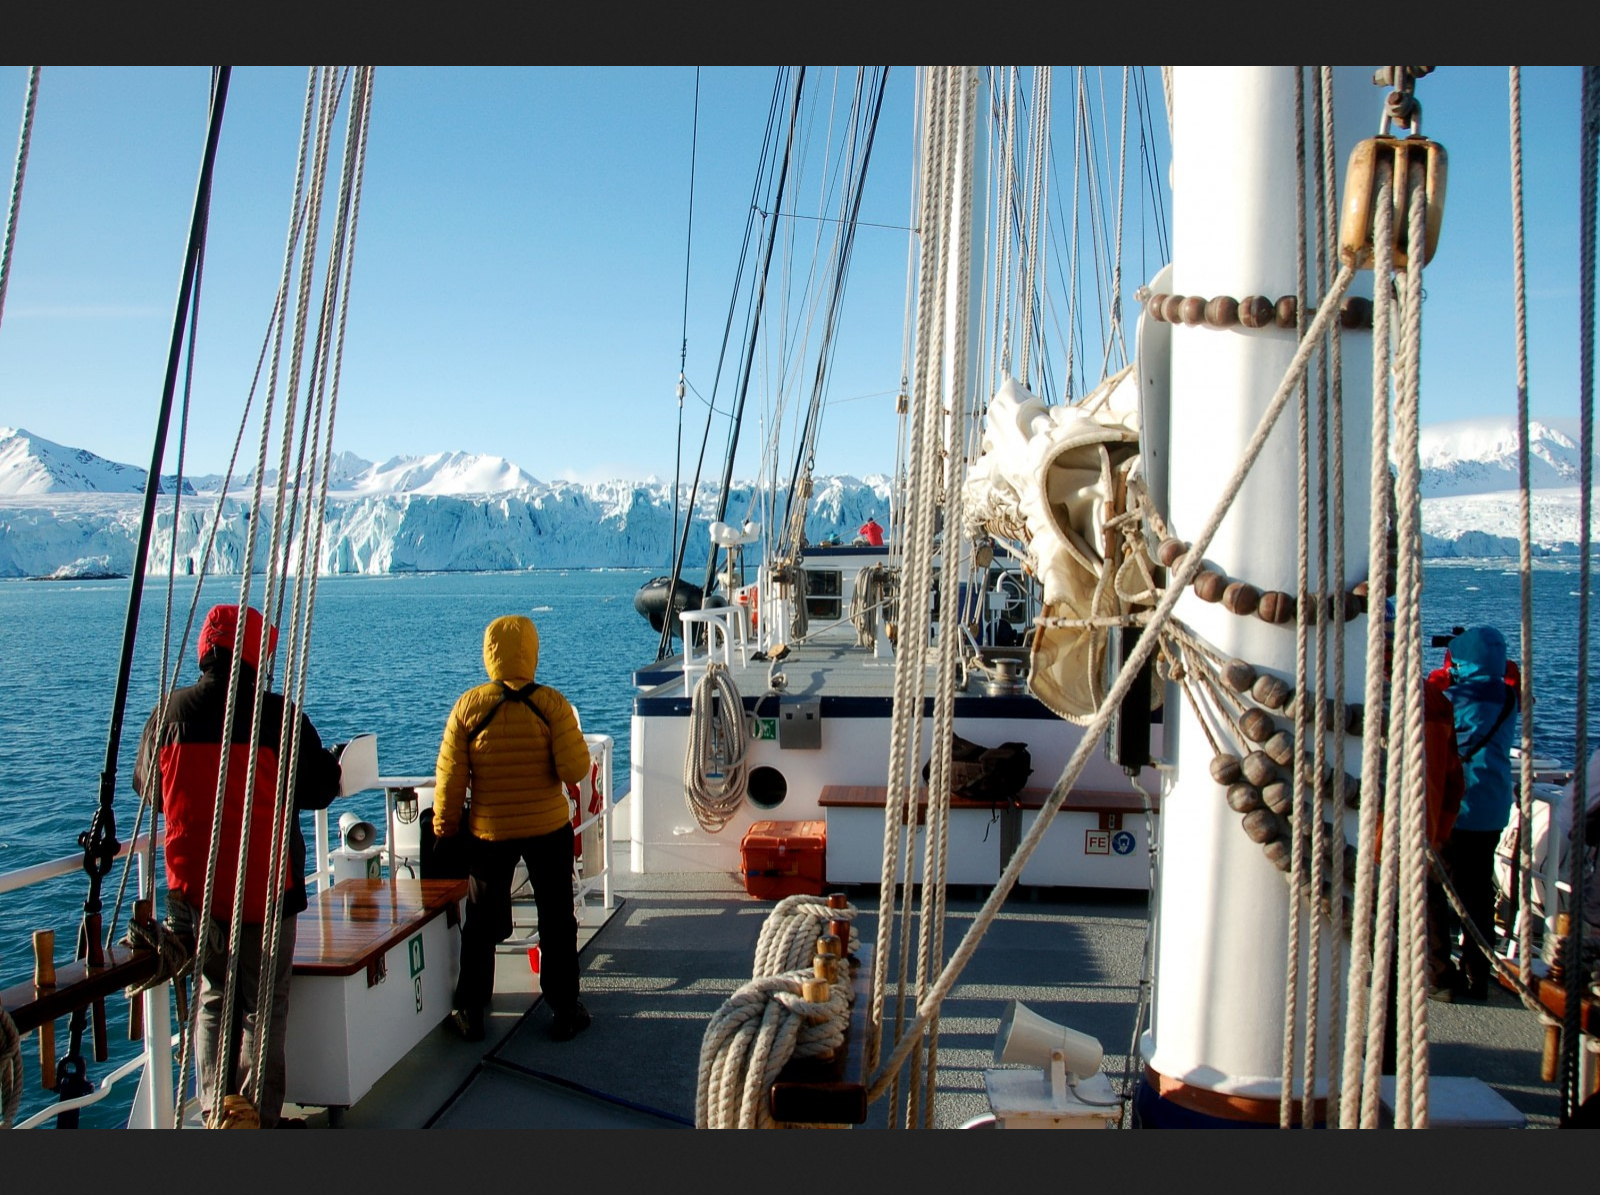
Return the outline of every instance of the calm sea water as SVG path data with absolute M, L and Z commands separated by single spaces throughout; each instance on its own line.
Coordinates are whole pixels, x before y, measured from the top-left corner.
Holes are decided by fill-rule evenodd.
M 564 691 L 579 709 L 585 731 L 613 736 L 617 786 L 627 785 L 632 669 L 653 657 L 657 636 L 633 608 L 632 597 L 649 572 L 618 570 L 320 579 L 305 708 L 327 743 L 375 731 L 383 775 L 431 774 L 442 727 L 455 696 L 482 680 L 481 639 L 485 623 L 504 613 L 529 613 L 542 636 L 539 679 Z M 126 610 L 128 581 L 46 584 L 7 581 L 0 591 L 0 872 L 72 853 L 96 806 Z M 1536 751 L 1569 763 L 1573 762 L 1579 578 L 1576 563 L 1552 563 L 1535 568 Z M 1424 634 L 1445 633 L 1453 626 L 1491 623 L 1504 629 L 1514 655 L 1519 653 L 1520 582 L 1503 563 L 1454 562 L 1425 568 Z M 0 899 L 0 984 L 16 983 L 31 974 L 30 931 L 56 927 L 59 959 L 69 954 L 87 884 L 79 873 Z M 118 836 L 128 838 L 137 804 L 131 789 L 132 760 L 141 728 L 156 696 L 165 580 L 147 587 L 117 771 Z M 121 1124 L 133 1089 L 124 1100 L 112 1097 L 83 1114 L 85 1126 Z M 206 586 L 201 607 L 238 598 L 235 581 L 213 578 Z M 340 805 L 381 822 L 382 795 L 370 792 Z M 178 634 L 195 584 L 185 579 L 177 586 Z M 90 1065 L 94 1078 L 132 1054 L 114 1041 L 112 1063 Z M 185 653 L 182 683 L 196 676 L 192 644 Z M 1589 746 L 1600 745 L 1600 719 L 1591 714 Z M 28 1077 L 36 1087 L 35 1044 L 29 1039 Z M 121 866 L 105 883 L 108 915 Z M 50 1097 L 30 1091 L 23 1115 Z M 1442 663 L 1443 649 L 1426 650 L 1427 667 Z M 120 1036 L 122 1009 L 113 1006 L 113 1038 Z

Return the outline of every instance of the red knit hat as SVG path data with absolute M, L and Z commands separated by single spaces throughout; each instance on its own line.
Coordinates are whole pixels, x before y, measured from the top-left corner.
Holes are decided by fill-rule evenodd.
M 238 606 L 230 604 L 214 606 L 205 619 L 198 639 L 198 654 L 202 662 L 213 648 L 232 650 L 237 632 Z M 245 638 L 243 646 L 243 660 L 253 668 L 259 669 L 261 636 L 263 623 L 262 614 L 253 608 L 247 608 Z M 277 627 L 271 627 L 269 633 L 268 654 L 275 652 L 278 636 Z

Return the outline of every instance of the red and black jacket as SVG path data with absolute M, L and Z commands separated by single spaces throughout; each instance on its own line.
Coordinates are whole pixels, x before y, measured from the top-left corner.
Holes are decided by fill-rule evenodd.
M 164 854 L 168 890 L 199 910 L 202 905 L 221 749 L 227 684 L 232 652 L 216 646 L 203 655 L 199 682 L 171 693 L 164 721 L 157 727 L 160 710 L 153 712 L 145 727 L 134 774 L 134 789 L 145 795 L 153 759 L 160 777 L 160 798 L 166 819 Z M 265 694 L 256 766 L 243 916 L 247 924 L 260 924 L 266 917 L 273 823 L 286 698 L 270 691 Z M 289 706 L 299 724 L 299 752 L 284 890 L 283 916 L 292 916 L 307 908 L 304 878 L 306 849 L 297 813 L 327 808 L 338 793 L 341 771 L 337 758 L 325 749 L 311 721 Z M 231 921 L 248 768 L 255 669 L 246 663 L 241 666 L 213 901 L 213 916 L 220 921 Z

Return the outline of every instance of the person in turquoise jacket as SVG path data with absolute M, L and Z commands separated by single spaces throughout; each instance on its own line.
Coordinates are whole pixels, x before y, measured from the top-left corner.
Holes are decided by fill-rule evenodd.
M 1441 857 L 1467 915 L 1488 941 L 1493 942 L 1495 895 L 1493 866 L 1496 847 L 1510 816 L 1513 799 L 1510 751 L 1518 731 L 1518 690 L 1507 682 L 1507 653 L 1504 635 L 1494 627 L 1476 625 L 1456 636 L 1449 645 L 1451 684 L 1446 693 L 1454 707 L 1457 747 L 1462 765 L 1464 788 L 1459 813 Z M 1463 930 L 1459 970 L 1449 988 L 1455 999 L 1483 1000 L 1496 967 Z M 1452 913 L 1447 921 L 1451 937 L 1459 927 L 1459 920 Z

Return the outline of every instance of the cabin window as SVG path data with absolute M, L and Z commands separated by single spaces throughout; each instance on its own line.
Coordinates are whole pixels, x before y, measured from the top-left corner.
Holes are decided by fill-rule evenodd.
M 843 617 L 842 598 L 842 575 L 839 569 L 808 569 L 805 576 L 806 594 L 806 612 L 808 617 L 828 621 L 837 621 Z

